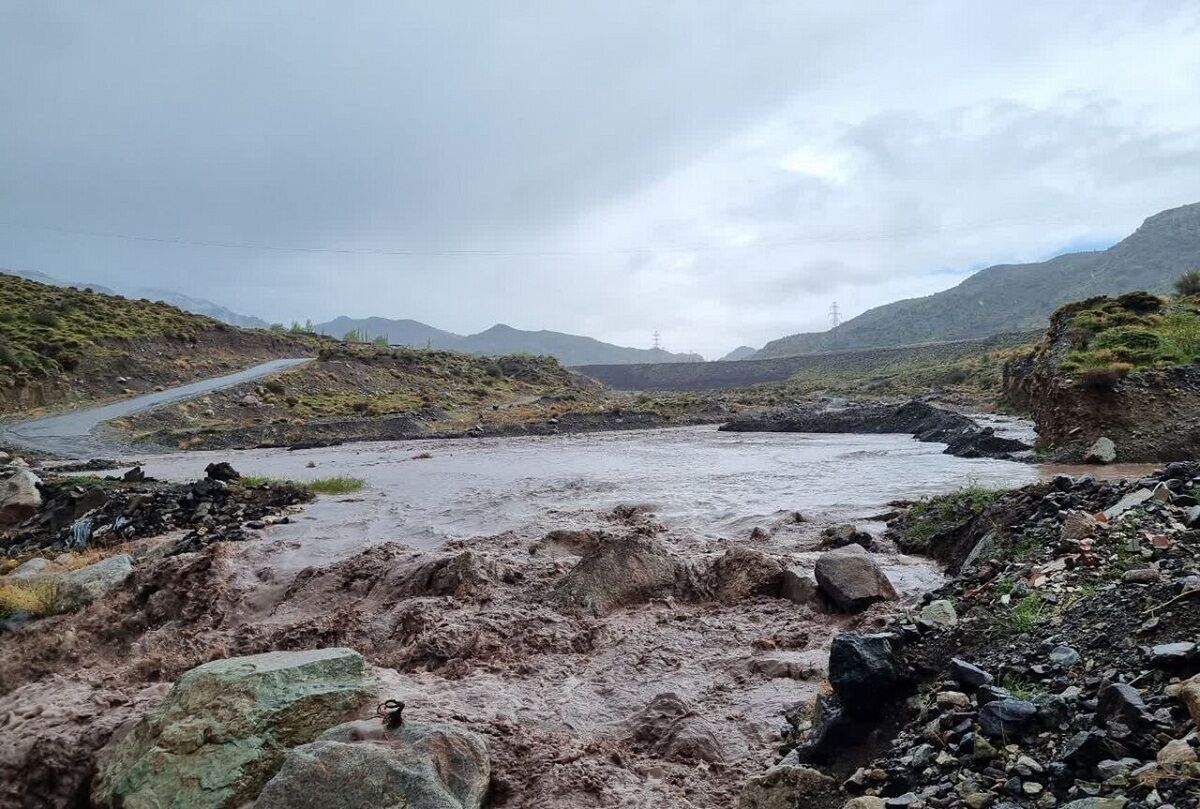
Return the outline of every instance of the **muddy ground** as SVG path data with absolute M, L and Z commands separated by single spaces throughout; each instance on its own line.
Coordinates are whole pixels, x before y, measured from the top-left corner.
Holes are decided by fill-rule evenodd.
M 419 551 L 396 541 L 374 546 L 335 563 L 284 575 L 272 561 L 287 553 L 265 527 L 243 542 L 211 544 L 198 552 L 142 561 L 126 586 L 79 612 L 35 621 L 5 636 L 0 669 L 0 769 L 24 805 L 75 805 L 73 796 L 86 794 L 93 752 L 121 722 L 151 707 L 180 673 L 210 659 L 271 650 L 349 645 L 386 670 L 389 695 L 404 700 L 414 720 L 453 719 L 487 736 L 495 769 L 492 806 L 733 806 L 746 777 L 776 761 L 780 744 L 806 715 L 823 686 L 829 641 L 841 629 L 878 626 L 896 603 L 854 617 L 829 615 L 814 605 L 781 598 L 777 579 L 783 567 L 812 568 L 823 525 L 784 519 L 739 546 L 664 527 L 641 508 L 594 514 L 591 526 L 531 538 L 510 534 L 453 541 L 437 551 Z M 652 548 L 676 573 L 665 589 L 632 587 L 623 577 L 600 577 L 581 589 L 564 586 L 576 564 L 604 548 Z M 881 556 L 896 587 L 910 601 L 942 580 L 929 564 L 887 552 Z

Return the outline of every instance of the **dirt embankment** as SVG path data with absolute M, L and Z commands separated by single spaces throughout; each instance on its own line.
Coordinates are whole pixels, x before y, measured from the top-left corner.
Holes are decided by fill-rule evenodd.
M 95 352 L 84 355 L 71 372 L 54 372 L 38 377 L 20 377 L 0 390 L 0 414 L 28 414 L 39 409 L 79 405 L 140 394 L 226 374 L 276 358 L 310 356 L 315 350 L 312 346 L 286 336 L 260 331 L 240 330 L 229 327 L 200 332 L 184 338 L 168 337 L 102 341 Z
M 1194 365 L 1192 334 L 1198 333 L 1194 301 L 1169 302 L 1143 293 L 1134 293 L 1114 299 L 1100 298 L 1065 307 L 1055 314 L 1043 339 L 1030 356 L 1011 360 L 1005 372 L 1005 396 L 1009 401 L 1027 408 L 1038 427 L 1039 443 L 1049 457 L 1064 461 L 1133 462 L 1162 462 L 1191 459 L 1200 454 L 1200 366 Z

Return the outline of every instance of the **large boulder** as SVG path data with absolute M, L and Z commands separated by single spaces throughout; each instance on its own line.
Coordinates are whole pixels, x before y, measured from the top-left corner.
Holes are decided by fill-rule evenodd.
M 254 809 L 375 809 L 379 807 L 404 807 L 408 809 L 477 809 L 483 805 L 490 780 L 490 760 L 485 742 L 474 733 L 451 725 L 406 722 L 395 728 L 385 728 L 379 719 L 344 724 L 325 732 L 316 741 L 289 750 L 277 774 L 264 787 Z
M 737 603 L 759 595 L 776 597 L 780 595 L 784 568 L 781 562 L 756 549 L 735 544 L 713 562 L 706 575 L 709 592 L 713 598 L 724 603 Z
M 829 663 L 829 680 L 834 692 L 849 713 L 860 716 L 867 715 L 889 700 L 900 689 L 907 685 L 909 681 L 897 659 L 893 636 L 885 633 L 866 634 L 846 631 L 836 636 L 831 645 Z
M 620 607 L 645 602 L 651 598 L 671 593 L 674 587 L 677 567 L 676 561 L 659 542 L 640 537 L 613 538 L 589 551 L 552 591 L 552 599 L 569 608 L 581 609 L 599 615 Z
M 3 476 L 0 480 L 0 528 L 10 527 L 22 522 L 37 513 L 42 504 L 42 498 L 38 487 L 40 480 L 26 468 L 18 467 L 9 467 L 0 472 Z
M 130 555 L 118 554 L 90 565 L 65 573 L 58 578 L 58 607 L 65 611 L 77 609 L 93 601 L 123 584 L 134 573 Z
M 214 661 L 190 670 L 181 677 L 160 706 L 111 741 L 100 753 L 91 798 L 100 807 L 150 807 L 185 806 L 191 809 L 230 809 L 253 799 L 278 768 L 288 749 L 308 742 L 376 698 L 377 685 L 359 653 L 344 647 L 296 652 L 276 652 Z
M 851 612 L 858 612 L 879 601 L 896 599 L 898 595 L 887 577 L 872 557 L 859 545 L 854 544 L 822 554 L 817 560 L 814 571 L 816 580 L 822 591 L 841 609 Z
M 710 721 L 696 713 L 683 697 L 671 692 L 665 692 L 655 696 L 650 702 L 627 722 L 632 740 L 646 745 L 658 757 L 676 761 L 722 763 L 728 761 L 729 755 L 721 735 Z

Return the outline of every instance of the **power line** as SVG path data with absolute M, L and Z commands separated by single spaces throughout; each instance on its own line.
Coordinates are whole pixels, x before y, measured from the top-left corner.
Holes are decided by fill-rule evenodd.
M 986 221 L 948 227 L 942 226 L 885 231 L 831 234 L 737 245 L 710 245 L 564 250 L 447 249 L 437 250 L 366 248 L 344 248 L 321 246 L 301 246 L 251 242 L 200 239 L 177 236 L 164 236 L 81 229 L 0 219 L 0 226 L 73 235 L 142 242 L 228 249 L 345 255 L 366 255 L 400 257 L 576 257 L 594 255 L 640 255 L 658 253 L 714 253 L 817 245 L 894 240 L 913 237 L 987 229 L 1001 225 L 1034 222 L 1046 224 L 1070 224 L 1069 220 L 1056 220 L 1033 216 Z

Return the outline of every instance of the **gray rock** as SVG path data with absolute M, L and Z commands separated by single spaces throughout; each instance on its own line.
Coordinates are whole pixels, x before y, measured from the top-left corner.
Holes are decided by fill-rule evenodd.
M 1123 496 L 1112 506 L 1104 510 L 1103 512 L 1108 520 L 1115 520 L 1132 509 L 1144 503 L 1151 498 L 1153 493 L 1150 489 L 1144 488 L 1140 488 Z
M 1070 668 L 1080 661 L 1080 655 L 1076 650 L 1067 646 L 1058 646 L 1051 650 L 1048 657 L 1051 663 L 1062 668 Z
M 978 718 L 981 732 L 992 738 L 1007 738 L 1021 735 L 1029 728 L 1037 714 L 1037 708 L 1033 703 L 1013 698 L 1008 698 L 987 703 L 980 708 Z
M 564 606 L 602 615 L 616 608 L 645 602 L 654 597 L 666 595 L 672 592 L 675 582 L 677 562 L 660 543 L 637 537 L 627 537 L 608 540 L 589 551 L 551 592 L 551 597 Z
M 1061 806 L 1060 809 L 1123 809 L 1129 799 L 1122 796 L 1116 797 L 1092 797 L 1075 800 Z
M 37 487 L 41 480 L 26 468 L 16 467 L 9 467 L 3 472 L 6 476 L 0 482 L 0 528 L 12 526 L 22 522 L 36 514 L 42 505 L 42 497 Z
M 840 548 L 852 544 L 856 544 L 869 551 L 874 549 L 875 540 L 872 535 L 864 531 L 860 531 L 855 525 L 848 523 L 828 528 L 822 534 L 821 548 Z
M 986 685 L 990 685 L 994 682 L 994 678 L 991 674 L 976 666 L 959 658 L 952 658 L 950 665 L 950 673 L 954 680 L 961 686 L 971 691 Z
M 927 625 L 941 627 L 952 627 L 957 625 L 958 617 L 952 603 L 948 600 L 940 599 L 931 602 L 920 610 L 919 620 Z
M 738 809 L 792 809 L 799 805 L 805 805 L 818 796 L 833 794 L 837 786 L 833 779 L 814 769 L 785 762 L 781 763 L 749 779 L 739 796 Z
M 812 572 L 804 569 L 790 568 L 784 570 L 781 580 L 780 593 L 782 597 L 795 603 L 812 607 L 819 610 L 824 609 L 827 605 L 814 576 Z
M 1157 645 L 1150 649 L 1150 660 L 1154 665 L 1167 668 L 1188 663 L 1200 657 L 1200 647 L 1194 642 L 1183 641 Z
M 1121 579 L 1125 583 L 1150 584 L 1157 583 L 1161 577 L 1159 571 L 1153 568 L 1139 568 L 1125 571 Z
M 322 734 L 318 740 L 289 750 L 278 772 L 264 787 L 254 809 L 373 809 L 386 806 L 413 809 L 477 809 L 484 804 L 490 776 L 490 760 L 486 744 L 477 734 L 452 725 L 406 722 L 396 729 L 385 729 L 379 719 L 343 724 Z
M 897 593 L 877 563 L 859 545 L 850 545 L 821 555 L 817 560 L 814 572 L 816 580 L 822 591 L 832 602 L 844 611 L 857 612 L 879 601 L 896 599 Z
M 308 742 L 377 698 L 377 685 L 358 653 L 345 647 L 297 652 L 277 652 L 212 661 L 184 673 L 159 706 L 101 750 L 91 796 L 98 807 L 138 807 L 185 806 L 191 809 L 225 809 L 253 799 L 280 766 L 287 748 Z
M 1114 462 L 1117 457 L 1117 452 L 1116 447 L 1113 441 L 1105 436 L 1101 436 L 1086 450 L 1082 459 L 1086 463 L 1109 464 Z
M 58 595 L 60 608 L 65 611 L 78 609 L 122 585 L 132 575 L 133 569 L 131 557 L 125 554 L 119 554 L 90 565 L 65 573 L 58 578 L 59 591 Z
M 891 698 L 896 690 L 906 684 L 907 680 L 896 659 L 892 636 L 888 634 L 867 634 L 848 632 L 837 635 L 832 642 L 829 661 L 829 680 L 835 694 L 850 713 L 858 715 L 867 715 Z
M 1134 728 L 1149 724 L 1153 721 L 1145 704 L 1137 690 L 1128 684 L 1116 682 L 1103 686 L 1098 693 L 1097 702 L 1097 717 L 1102 719 L 1105 723 L 1119 723 L 1129 728 Z
M 3 583 L 28 583 L 54 572 L 56 568 L 52 562 L 44 558 L 36 557 L 26 561 L 0 579 Z
M 1200 526 L 1200 505 L 1189 507 L 1189 509 L 1186 517 L 1186 527 L 1193 528 Z

